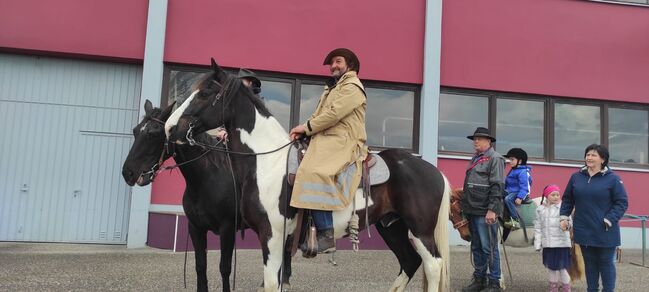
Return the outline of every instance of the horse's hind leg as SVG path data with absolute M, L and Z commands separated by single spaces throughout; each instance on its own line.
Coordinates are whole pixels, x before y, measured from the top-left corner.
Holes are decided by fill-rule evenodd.
M 232 258 L 234 246 L 235 238 L 236 234 L 235 233 L 234 223 L 230 222 L 223 222 L 219 230 L 220 237 L 220 241 L 221 255 L 219 268 L 222 280 L 222 291 L 227 292 L 231 291 L 230 286 L 229 278 L 231 273 L 232 263 Z
M 407 285 L 414 275 L 421 264 L 421 258 L 410 243 L 408 236 L 408 230 L 403 220 L 398 220 L 388 227 L 384 227 L 380 224 L 375 225 L 379 233 L 388 246 L 398 259 L 400 266 L 399 276 L 394 281 L 389 291 L 399 292 L 404 291 Z
M 441 281 L 443 265 L 443 259 L 440 257 L 435 244 L 432 240 L 432 236 L 422 236 L 422 238 L 418 238 L 412 235 L 410 236 L 418 254 L 422 257 L 424 272 L 424 291 L 433 292 L 440 291 L 439 283 Z
M 199 230 L 189 221 L 188 227 L 195 253 L 195 267 L 197 278 L 197 291 L 208 291 L 207 268 L 207 231 L 203 230 Z

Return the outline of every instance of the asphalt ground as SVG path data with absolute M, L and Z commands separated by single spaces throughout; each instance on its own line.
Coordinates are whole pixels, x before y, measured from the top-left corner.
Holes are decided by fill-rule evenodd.
M 187 264 L 187 290 L 183 286 L 183 272 L 184 254 L 151 248 L 127 249 L 123 246 L 80 244 L 24 243 L 0 242 L 0 291 L 195 291 L 195 278 L 193 253 L 189 253 Z M 338 266 L 333 266 L 328 255 L 320 255 L 314 259 L 303 259 L 299 253 L 294 257 L 290 291 L 387 291 L 399 270 L 397 260 L 390 251 L 338 251 L 335 258 Z M 547 275 L 539 254 L 530 247 L 524 248 L 506 247 L 509 263 L 514 279 L 510 282 L 505 264 L 503 268 L 508 291 L 547 291 Z M 617 264 L 617 291 L 649 291 L 649 268 L 638 266 L 630 263 L 643 263 L 641 250 L 623 250 L 621 262 Z M 237 256 L 236 291 L 255 291 L 262 280 L 261 252 L 257 250 L 239 250 Z M 453 246 L 451 250 L 451 286 L 453 291 L 458 291 L 469 282 L 473 269 L 470 262 L 469 249 L 465 246 Z M 210 291 L 221 291 L 220 276 L 218 272 L 219 251 L 210 251 L 208 257 L 208 272 Z M 408 287 L 407 291 L 422 291 L 421 268 Z M 578 281 L 573 286 L 573 291 L 585 291 L 585 281 Z

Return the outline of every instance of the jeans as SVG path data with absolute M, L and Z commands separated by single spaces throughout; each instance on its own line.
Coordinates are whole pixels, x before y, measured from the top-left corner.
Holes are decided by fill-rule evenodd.
M 497 230 L 498 224 L 487 225 L 485 220 L 485 216 L 473 215 L 469 215 L 469 225 L 472 238 L 471 243 L 471 251 L 473 260 L 474 270 L 473 276 L 479 278 L 487 278 L 494 281 L 499 280 L 501 276 L 500 261 L 498 247 L 498 243 Z M 489 269 L 489 273 L 487 273 L 487 269 Z
M 517 193 L 511 193 L 506 196 L 504 201 L 510 213 L 510 217 L 513 219 L 517 220 L 520 218 L 519 217 L 516 206 L 515 201 L 517 197 Z
M 332 211 L 315 210 L 311 210 L 312 217 L 314 221 L 317 230 L 320 231 L 329 229 L 333 229 L 333 220 Z
M 602 280 L 602 292 L 614 291 L 615 287 L 616 275 L 615 259 L 616 247 L 597 247 L 581 246 L 584 261 L 587 286 L 587 291 L 598 291 L 599 287 L 599 281 L 600 275 Z

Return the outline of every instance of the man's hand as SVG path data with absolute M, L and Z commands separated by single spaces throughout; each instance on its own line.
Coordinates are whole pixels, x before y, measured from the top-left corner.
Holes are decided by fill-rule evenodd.
M 222 129 L 218 131 L 216 135 L 219 140 L 223 140 L 228 141 L 228 132 Z
M 303 125 L 299 125 L 290 130 L 289 137 L 291 141 L 294 141 L 300 137 L 300 135 L 304 134 L 306 131 L 305 127 Z
M 515 204 L 517 205 L 521 205 L 522 201 L 522 199 L 518 198 L 515 199 Z
M 490 225 L 496 223 L 497 221 L 495 212 L 491 211 L 493 210 L 488 210 L 485 217 L 485 222 Z

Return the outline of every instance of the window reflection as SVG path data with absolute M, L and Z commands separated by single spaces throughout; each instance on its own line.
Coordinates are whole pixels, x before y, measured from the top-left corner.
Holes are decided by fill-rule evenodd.
M 292 84 L 287 82 L 267 81 L 261 79 L 262 86 L 261 87 L 262 90 L 260 94 L 263 98 L 266 106 L 287 132 L 290 128 L 290 116 L 291 104 Z
M 556 159 L 567 159 L 583 161 L 584 155 L 583 150 L 589 145 L 595 143 L 600 143 L 600 108 L 597 106 L 591 106 L 564 104 L 555 104 L 554 134 L 555 138 L 554 147 Z
M 532 157 L 543 157 L 543 141 L 544 111 L 544 103 L 539 101 L 530 101 L 503 99 L 497 99 L 497 120 L 496 124 L 497 142 L 499 151 L 503 153 L 509 149 L 516 147 L 522 148 Z
M 487 127 L 488 123 L 488 98 L 479 96 L 475 96 L 441 93 L 440 96 L 439 131 L 438 146 L 441 151 L 473 152 L 472 144 L 466 137 L 472 134 L 477 127 Z
M 610 159 L 611 162 L 633 163 L 640 163 L 645 164 L 648 162 L 647 153 L 649 146 L 648 138 L 649 128 L 649 118 L 646 111 L 625 109 L 609 108 L 609 132 L 608 137 L 609 141 Z
M 373 146 L 396 148 L 412 148 L 413 136 L 413 121 L 414 101 L 415 97 L 414 92 L 410 91 L 373 88 L 366 88 L 367 100 L 366 126 L 368 138 L 368 145 Z
M 196 82 L 201 80 L 204 76 L 204 73 L 170 70 L 169 77 L 168 94 L 167 105 L 169 105 L 175 101 L 176 101 L 178 105 L 182 104 L 191 94 L 193 92 L 192 87 Z
M 414 92 L 410 91 L 388 89 L 372 88 L 366 87 L 367 100 L 366 123 L 366 129 L 368 137 L 367 145 L 372 146 L 395 148 L 412 148 L 413 130 Z M 311 115 L 317 106 L 320 96 L 324 90 L 324 86 L 320 85 L 303 84 L 301 88 L 300 111 L 299 122 L 303 124 Z

